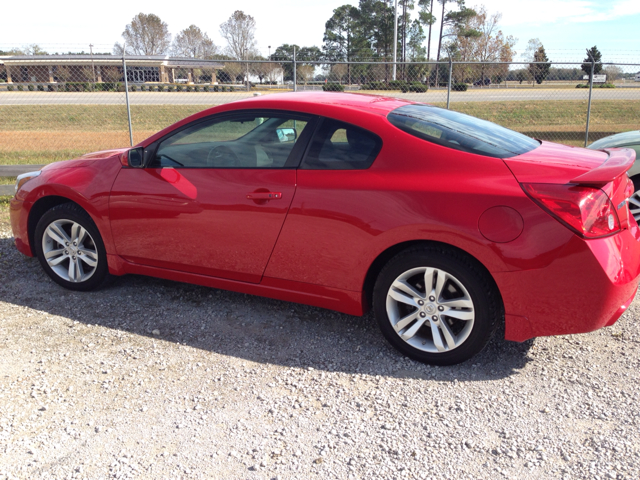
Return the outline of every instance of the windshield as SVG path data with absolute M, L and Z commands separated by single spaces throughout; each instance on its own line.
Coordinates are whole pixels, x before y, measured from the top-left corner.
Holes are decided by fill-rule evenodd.
M 499 158 L 507 158 L 526 153 L 538 147 L 539 142 L 531 138 L 488 121 L 483 120 L 457 112 L 423 104 L 414 104 L 400 107 L 389 113 L 388 120 L 396 127 L 414 136 L 440 145 L 481 155 Z

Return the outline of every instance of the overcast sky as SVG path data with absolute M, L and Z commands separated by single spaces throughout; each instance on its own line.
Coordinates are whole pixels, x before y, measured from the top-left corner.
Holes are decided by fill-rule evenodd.
M 138 12 L 154 13 L 167 23 L 173 36 L 193 23 L 209 34 L 216 44 L 224 47 L 225 43 L 219 33 L 219 25 L 238 9 L 254 17 L 257 23 L 256 38 L 260 52 L 265 55 L 283 43 L 294 43 L 301 46 L 321 46 L 325 22 L 330 18 L 334 9 L 346 3 L 357 5 L 357 1 L 333 0 L 250 0 L 190 2 L 166 2 L 154 0 L 91 2 L 72 2 L 63 5 L 49 0 L 31 0 L 26 3 L 11 1 L 2 6 L 2 26 L 0 30 L 0 49 L 34 43 L 44 46 L 48 51 L 88 51 L 89 42 L 95 44 L 94 51 L 110 51 L 114 43 L 122 41 L 121 34 L 125 26 Z M 538 37 L 550 54 L 551 60 L 580 60 L 586 48 L 596 45 L 603 53 L 603 60 L 640 62 L 640 0 L 617 0 L 601 1 L 579 0 L 489 0 L 479 1 L 467 0 L 467 6 L 485 4 L 489 13 L 502 12 L 500 25 L 504 33 L 519 38 L 516 50 L 519 54 L 523 52 L 529 39 Z M 440 18 L 439 4 L 434 1 L 435 16 Z

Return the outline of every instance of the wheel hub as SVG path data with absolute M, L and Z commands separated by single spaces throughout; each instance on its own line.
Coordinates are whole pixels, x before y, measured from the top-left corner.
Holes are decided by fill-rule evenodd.
M 423 307 L 425 312 L 430 315 L 432 315 L 436 313 L 437 309 L 436 305 L 432 304 L 434 303 L 430 303 L 428 304 L 427 304 Z

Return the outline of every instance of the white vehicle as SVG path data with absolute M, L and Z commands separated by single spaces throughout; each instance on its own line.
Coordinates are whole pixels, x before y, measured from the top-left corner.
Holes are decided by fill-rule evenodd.
M 634 77 L 634 81 L 640 81 L 640 72 Z

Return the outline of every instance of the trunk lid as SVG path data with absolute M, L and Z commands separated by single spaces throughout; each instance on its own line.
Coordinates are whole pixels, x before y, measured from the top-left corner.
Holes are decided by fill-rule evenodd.
M 601 151 L 584 149 L 579 147 L 573 147 L 542 141 L 540 147 L 521 155 L 504 159 L 505 162 L 520 183 L 545 183 L 564 184 L 569 183 L 577 177 L 602 165 L 608 158 L 608 154 Z

